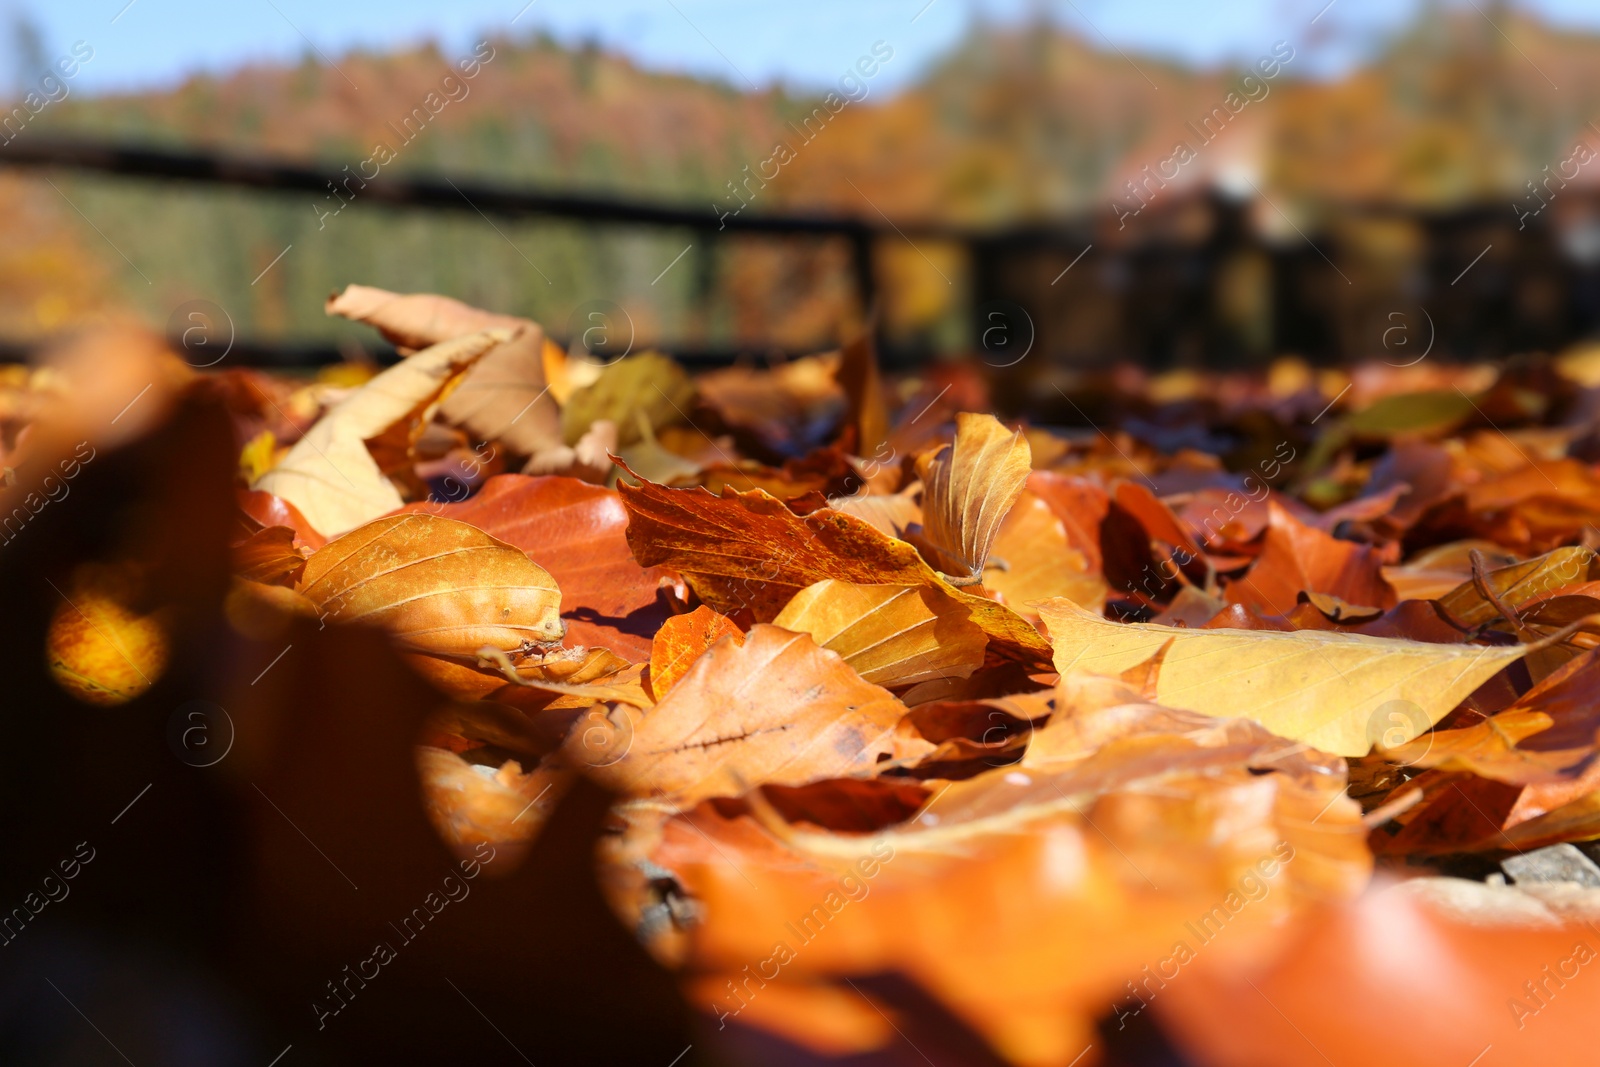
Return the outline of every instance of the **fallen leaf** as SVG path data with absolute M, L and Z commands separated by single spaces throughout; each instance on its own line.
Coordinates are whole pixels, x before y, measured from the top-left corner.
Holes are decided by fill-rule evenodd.
M 522 469 L 522 473 L 529 475 L 560 475 L 577 478 L 598 485 L 604 485 L 614 469 L 609 456 L 617 450 L 617 427 L 608 420 L 596 421 L 575 445 L 553 444 L 534 453 Z
M 994 541 L 992 552 L 984 571 L 983 583 L 999 600 L 1030 619 L 1037 619 L 1036 606 L 1041 600 L 1062 596 L 1085 608 L 1096 611 L 1103 609 L 1110 588 L 1102 577 L 1091 570 L 1088 558 L 1071 543 L 1066 526 L 1043 499 L 1025 488 L 1006 517 Z
M 956 585 L 979 583 L 992 545 L 1009 510 L 1020 496 L 1030 472 L 1031 450 L 1019 431 L 1010 431 L 990 414 L 959 413 L 955 441 L 917 464 L 923 483 L 923 521 L 918 542 L 931 564 Z
M 688 408 L 695 394 L 695 387 L 679 365 L 661 353 L 647 352 L 625 358 L 603 367 L 596 381 L 572 392 L 562 411 L 562 424 L 565 443 L 575 446 L 595 423 L 605 419 L 617 427 L 617 444 L 625 448 L 641 440 L 640 418 L 654 428 L 686 420 Z
M 559 641 L 564 631 L 559 616 L 560 592 L 549 573 L 528 559 L 520 550 L 466 523 L 434 515 L 404 514 L 375 520 L 329 543 L 307 561 L 300 592 L 313 602 L 327 621 L 344 624 L 359 623 L 383 627 L 402 650 L 427 656 L 475 662 L 486 645 L 518 658 Z
M 1300 522 L 1274 501 L 1269 505 L 1270 515 L 1261 553 L 1244 577 L 1228 582 L 1224 593 L 1228 602 L 1250 605 L 1280 615 L 1289 613 L 1301 592 L 1330 594 L 1350 604 L 1382 609 L 1395 605 L 1397 596 L 1382 575 L 1382 565 L 1394 560 L 1374 547 L 1336 539 L 1324 532 Z
M 868 835 L 827 834 L 774 825 L 764 834 L 747 815 L 729 819 L 706 805 L 671 820 L 652 859 L 675 872 L 704 907 L 704 920 L 690 929 L 689 957 L 695 971 L 735 979 L 698 986 L 704 1008 L 726 1021 L 759 1003 L 768 983 L 811 983 L 895 969 L 928 989 L 1011 1062 L 1067 1066 L 1095 1041 L 1092 1022 L 1144 984 L 1153 968 L 1184 967 L 1217 938 L 1236 946 L 1288 919 L 1308 901 L 1348 897 L 1364 885 L 1371 869 L 1354 803 L 1343 799 L 1341 761 L 1308 753 L 1250 723 L 1209 721 L 1196 730 L 1128 737 L 1083 760 L 998 768 L 940 789 L 911 820 Z M 743 983 L 745 964 L 764 982 Z
M 1057 670 L 1115 674 L 1148 658 L 1170 640 L 1158 684 L 1160 703 L 1213 716 L 1251 718 L 1277 733 L 1344 756 L 1365 755 L 1390 730 L 1396 744 L 1407 742 L 1437 722 L 1489 677 L 1526 654 L 1527 646 L 1500 647 L 1429 643 L 1316 630 L 1288 632 L 1223 629 L 1186 630 L 1150 624 L 1110 622 L 1062 599 L 1042 604 L 1040 611 L 1052 639 Z M 1400 722 L 1392 722 L 1385 711 L 1395 711 Z
M 560 589 L 568 643 L 602 646 L 635 663 L 648 662 L 653 634 L 673 614 L 665 599 L 664 587 L 686 593 L 677 577 L 663 568 L 641 566 L 631 554 L 626 532 L 630 516 L 617 492 L 571 478 L 556 476 L 501 475 L 490 479 L 479 493 L 460 503 L 440 505 L 413 504 L 406 510 L 460 520 L 520 549 L 552 575 Z
M 484 311 L 448 297 L 430 294 L 398 294 L 375 287 L 351 284 L 340 293 L 329 297 L 325 304 L 325 313 L 373 326 L 389 341 L 404 350 L 416 351 L 450 340 L 487 330 L 502 329 L 514 332 L 528 324 L 528 320 Z
M 1376 749 L 1382 758 L 1402 765 L 1472 773 L 1506 783 L 1524 785 L 1573 779 L 1594 759 L 1600 727 L 1600 653 L 1591 652 L 1564 664 L 1539 682 L 1510 707 L 1473 725 L 1451 730 L 1434 730 L 1404 745 Z
M 862 680 L 837 654 L 818 647 L 809 637 L 760 623 L 750 630 L 742 646 L 727 637 L 705 652 L 652 709 L 640 713 L 629 729 L 617 731 L 599 752 L 570 737 L 567 749 L 575 766 L 588 766 L 601 783 L 635 797 L 663 798 L 682 806 L 708 797 L 740 795 L 754 782 L 797 785 L 822 778 L 871 774 L 880 755 L 894 750 L 893 730 L 907 709 L 886 690 Z
M 560 413 L 554 397 L 547 396 L 543 331 L 531 320 L 484 311 L 447 297 L 430 294 L 397 294 L 373 287 L 352 285 L 326 302 L 325 313 L 372 325 L 405 354 L 485 330 L 507 329 L 517 336 L 488 353 L 467 375 L 440 407 L 440 415 L 448 422 L 465 428 L 481 440 L 499 440 L 516 453 L 527 455 L 560 444 Z
M 545 382 L 542 357 L 543 331 L 536 325 L 527 322 L 511 340 L 490 350 L 473 366 L 440 405 L 439 416 L 450 425 L 461 427 L 477 439 L 497 442 L 515 454 L 531 456 L 562 445 L 561 413 Z M 591 462 L 604 459 L 604 448 L 592 446 L 584 458 Z
M 801 590 L 773 620 L 774 625 L 809 635 L 816 643 L 837 653 L 866 680 L 882 686 L 902 686 L 939 678 L 970 676 L 983 662 L 987 640 L 982 630 L 969 620 L 968 607 L 932 586 L 865 585 L 827 579 Z
M 899 493 L 875 495 L 853 495 L 829 498 L 828 506 L 837 511 L 859 518 L 889 537 L 904 540 L 905 533 L 914 524 L 921 524 L 923 515 L 920 504 L 916 498 L 921 490 L 920 482 Z
M 675 616 L 667 620 L 655 634 L 650 650 L 650 686 L 659 701 L 706 651 L 724 637 L 732 639 L 735 644 L 743 645 L 744 633 L 730 620 L 703 605 L 685 615 Z
M 295 548 L 296 535 L 294 530 L 283 526 L 269 526 L 232 545 L 234 571 L 239 577 L 264 584 L 290 586 L 296 585 L 305 567 L 306 557 Z
M 886 444 L 889 432 L 889 417 L 875 349 L 873 327 L 870 325 L 842 348 L 836 377 L 847 398 L 846 424 L 853 432 L 852 451 L 860 456 L 874 456 Z
M 1600 559 L 1592 550 L 1579 546 L 1568 546 L 1545 553 L 1532 559 L 1487 571 L 1483 576 L 1485 583 L 1506 604 L 1513 608 L 1519 608 L 1565 587 L 1600 579 Z M 1440 608 L 1462 628 L 1475 628 L 1485 626 L 1500 616 L 1500 610 L 1478 587 L 1474 580 L 1468 579 L 1439 599 Z
M 140 612 L 138 605 L 146 590 L 141 567 L 127 563 L 85 564 L 76 569 L 51 617 L 45 642 L 50 674 L 61 688 L 82 702 L 104 707 L 123 705 L 144 693 L 164 674 L 171 656 L 171 641 L 161 612 Z
M 460 371 L 511 336 L 504 330 L 474 334 L 429 348 L 378 375 L 321 418 L 278 464 L 251 487 L 272 493 L 295 506 L 318 532 L 333 537 L 402 506 L 400 494 L 383 473 L 365 444 L 402 420 L 419 416 Z
M 993 601 L 947 587 L 910 544 L 888 537 L 862 520 L 823 507 L 801 516 L 765 492 L 711 494 L 698 488 L 676 490 L 643 481 L 637 486 L 618 484 L 622 500 L 629 512 L 628 542 L 638 560 L 647 566 L 666 565 L 684 574 L 701 598 L 725 615 L 747 610 L 758 621 L 771 621 L 800 590 L 828 577 L 857 584 L 936 585 L 961 601 L 990 639 L 1029 657 L 1048 657 L 1048 645 L 1023 618 Z
M 453 752 L 429 746 L 417 746 L 417 761 L 425 811 L 442 839 L 461 857 L 473 854 L 473 846 L 481 843 L 511 848 L 514 859 L 518 846 L 525 846 L 538 834 L 575 774 L 556 765 L 539 765 L 525 772 L 517 759 L 494 765 L 472 763 Z

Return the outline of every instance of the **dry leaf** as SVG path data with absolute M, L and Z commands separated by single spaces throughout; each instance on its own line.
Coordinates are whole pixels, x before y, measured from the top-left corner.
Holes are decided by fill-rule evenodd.
M 1048 656 L 1048 645 L 1024 619 L 996 602 L 947 587 L 909 543 L 888 537 L 864 521 L 823 507 L 800 516 L 762 490 L 742 493 L 726 489 L 720 497 L 699 489 L 672 490 L 646 481 L 636 486 L 621 484 L 617 487 L 630 514 L 628 542 L 641 564 L 670 566 L 684 574 L 704 601 L 728 615 L 747 610 L 757 621 L 770 621 L 804 588 L 829 577 L 858 584 L 937 585 L 969 608 L 971 618 L 991 639 L 1028 658 Z
M 602 783 L 636 797 L 661 797 L 686 806 L 708 797 L 739 795 L 755 782 L 797 785 L 822 778 L 871 774 L 880 755 L 894 751 L 893 729 L 907 709 L 888 692 L 859 678 L 835 653 L 819 648 L 809 637 L 768 625 L 756 625 L 741 646 L 728 637 L 704 652 L 654 708 L 640 714 L 628 729 L 616 731 L 601 751 L 586 747 L 581 739 L 569 739 L 568 753 L 575 766 L 589 766 Z
M 539 765 L 526 772 L 516 759 L 493 766 L 469 762 L 454 752 L 427 746 L 418 746 L 417 759 L 425 809 L 439 835 L 461 856 L 469 855 L 478 843 L 512 847 L 526 845 L 539 832 L 575 773 L 553 765 Z
M 505 330 L 482 332 L 436 345 L 382 372 L 326 414 L 292 448 L 279 464 L 256 481 L 252 488 L 272 493 L 296 507 L 319 533 L 334 537 L 403 505 L 400 494 L 383 473 L 365 444 L 404 419 L 418 419 L 460 371 L 512 336 Z
M 239 577 L 264 584 L 290 586 L 298 584 L 307 559 L 295 547 L 295 531 L 285 526 L 268 526 L 232 545 L 234 571 Z
M 601 420 L 611 421 L 617 429 L 617 444 L 625 448 L 641 440 L 640 418 L 653 428 L 685 420 L 696 389 L 678 363 L 659 353 L 647 352 L 625 358 L 603 367 L 595 381 L 573 392 L 562 410 L 562 424 L 565 443 L 575 445 Z
M 1274 732 L 1344 756 L 1364 756 L 1379 739 L 1401 745 L 1436 723 L 1491 675 L 1525 655 L 1528 646 L 1504 647 L 1440 644 L 1313 630 L 1286 632 L 1224 629 L 1182 630 L 1158 625 L 1113 623 L 1061 599 L 1042 604 L 1040 612 L 1051 636 L 1057 670 L 1115 674 L 1146 659 L 1170 641 L 1157 687 L 1161 703 L 1218 717 L 1244 717 L 1258 721 Z
M 560 592 L 550 574 L 517 549 L 462 521 L 416 513 L 391 516 L 371 522 L 329 543 L 307 560 L 301 591 L 328 621 L 382 626 L 404 651 L 476 663 L 481 648 L 491 647 L 518 658 L 560 641 L 564 631 L 559 616 Z
M 798 592 L 773 621 L 775 625 L 807 634 L 818 644 L 837 653 L 867 681 L 886 686 L 903 686 L 938 678 L 967 677 L 982 664 L 987 640 L 982 630 L 970 621 L 966 606 L 932 586 L 863 585 L 828 578 Z
M 983 586 L 997 595 L 999 600 L 1030 619 L 1037 619 L 1037 604 L 1049 598 L 1064 597 L 1091 611 L 1103 609 L 1109 590 L 1104 578 L 1090 569 L 1089 559 L 1071 543 L 1066 526 L 1044 499 L 1024 489 L 1002 524 L 983 574 Z
M 1261 554 L 1243 578 L 1229 582 L 1225 590 L 1227 602 L 1249 605 L 1281 616 L 1292 610 L 1301 592 L 1331 594 L 1351 604 L 1383 609 L 1395 605 L 1397 595 L 1381 574 L 1383 564 L 1395 561 L 1381 550 L 1337 539 L 1297 520 L 1274 500 L 1269 506 L 1270 516 Z
M 1344 799 L 1340 761 L 1306 752 L 1250 723 L 1206 721 L 1195 729 L 1127 737 L 1082 760 L 995 769 L 939 790 L 910 821 L 872 834 L 817 833 L 777 825 L 764 834 L 746 815 L 728 820 L 704 806 L 669 822 L 654 861 L 675 871 L 703 904 L 705 920 L 690 930 L 689 958 L 696 969 L 735 979 L 699 986 L 703 1007 L 724 1019 L 742 1015 L 766 994 L 767 984 L 743 983 L 745 965 L 779 985 L 899 970 L 919 982 L 1012 1062 L 1066 1066 L 1096 1042 L 1092 1022 L 1125 1001 L 1152 967 L 1184 966 L 1216 939 L 1237 945 L 1289 918 L 1306 901 L 1347 897 L 1364 886 L 1371 868 L 1355 803 Z
M 490 479 L 481 491 L 466 501 L 445 505 L 414 504 L 408 510 L 462 520 L 520 549 L 553 576 L 561 591 L 569 644 L 602 646 L 637 664 L 649 660 L 652 635 L 673 614 L 666 600 L 667 589 L 686 597 L 681 581 L 663 568 L 641 566 L 632 556 L 625 533 L 629 516 L 617 492 L 574 479 L 556 476 L 501 475 Z
M 974 584 L 981 579 L 989 551 L 1006 515 L 1020 495 L 1030 473 L 1031 449 L 1020 431 L 1009 431 L 991 415 L 962 413 L 958 415 L 955 442 L 918 464 L 918 472 L 924 483 L 922 528 L 918 542 L 934 567 L 950 578 L 954 584 Z
M 689 670 L 702 654 L 724 637 L 732 639 L 735 644 L 743 645 L 744 633 L 730 620 L 703 605 L 685 615 L 675 616 L 664 623 L 653 638 L 650 655 L 650 686 L 658 701 Z
M 480 440 L 499 440 L 516 453 L 528 455 L 560 443 L 559 410 L 554 399 L 546 396 L 543 331 L 530 320 L 483 311 L 447 297 L 428 294 L 397 294 L 368 286 L 352 285 L 327 301 L 325 312 L 373 326 L 405 353 L 485 330 L 505 329 L 517 334 L 513 340 L 488 353 L 441 405 L 440 414 L 447 422 L 464 427 Z
M 483 311 L 448 297 L 430 294 L 398 294 L 375 287 L 351 284 L 341 293 L 329 297 L 325 304 L 325 313 L 374 326 L 388 340 L 403 351 L 416 351 L 447 341 L 488 330 L 504 329 L 513 333 L 530 324 L 529 320 Z

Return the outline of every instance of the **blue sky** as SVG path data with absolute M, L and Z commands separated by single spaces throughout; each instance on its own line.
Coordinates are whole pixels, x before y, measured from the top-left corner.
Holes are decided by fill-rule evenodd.
M 1339 70 L 1354 60 L 1386 29 L 1410 17 L 1424 0 L 1336 0 L 1324 10 L 1326 0 L 1230 0 L 1218 6 L 1187 0 L 808 0 L 483 0 L 131 0 L 0 0 L 0 15 L 21 13 L 40 26 L 47 60 L 83 39 L 96 51 L 72 87 L 94 92 L 168 85 L 197 70 L 224 71 L 251 61 L 293 61 L 313 47 L 333 57 L 352 47 L 384 49 L 432 38 L 457 47 L 491 29 L 519 34 L 544 30 L 569 43 L 593 37 L 650 65 L 763 85 L 779 79 L 799 87 L 829 83 L 876 40 L 888 41 L 897 52 L 879 84 L 902 85 L 957 40 L 976 10 L 1009 20 L 1040 9 L 1094 40 L 1209 64 L 1236 57 L 1253 58 L 1279 39 L 1289 39 L 1313 61 L 1302 69 Z M 1528 0 L 1526 5 L 1563 24 L 1600 31 L 1600 3 L 1595 0 Z M 1477 0 L 1482 10 L 1493 11 L 1491 0 Z

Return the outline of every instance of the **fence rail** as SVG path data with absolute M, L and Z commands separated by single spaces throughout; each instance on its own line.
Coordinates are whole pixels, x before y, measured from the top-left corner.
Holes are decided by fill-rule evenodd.
M 1572 256 L 1552 211 L 1523 227 L 1503 202 L 1474 202 L 1434 210 L 1384 201 L 1322 204 L 1319 224 L 1288 238 L 1268 238 L 1248 218 L 1254 206 L 1204 191 L 1167 194 L 1129 225 L 1112 209 L 989 229 L 924 221 L 891 221 L 864 199 L 862 215 L 744 212 L 719 217 L 714 208 L 523 187 L 437 174 L 383 174 L 359 187 L 361 200 L 405 211 L 463 212 L 506 218 L 540 217 L 588 224 L 690 231 L 704 251 L 733 236 L 834 238 L 849 242 L 854 286 L 863 310 L 877 307 L 874 247 L 884 242 L 939 241 L 963 247 L 967 291 L 956 298 L 974 323 L 970 344 L 982 349 L 994 306 L 1007 306 L 1045 358 L 1083 363 L 1133 358 L 1152 365 L 1201 359 L 1214 365 L 1253 363 L 1287 350 L 1323 361 L 1371 357 L 1390 337 L 1395 314 L 1441 320 L 1439 355 L 1491 359 L 1530 349 L 1551 349 L 1600 331 L 1600 261 Z M 327 164 L 77 139 L 28 137 L 0 146 L 0 167 L 69 169 L 132 179 L 323 195 L 352 176 Z M 1400 265 L 1372 266 L 1374 254 L 1348 223 L 1381 218 L 1410 228 L 1418 250 L 1400 271 L 1408 280 L 1397 290 L 1386 280 Z M 317 365 L 345 358 L 332 344 L 239 338 L 233 350 L 241 362 L 287 367 Z M 1254 326 L 1232 321 L 1216 299 L 1216 278 L 1257 277 L 1251 302 L 1263 308 Z M 742 353 L 657 341 L 688 364 L 724 365 Z M 890 365 L 915 363 L 928 352 L 890 346 L 880 333 L 879 356 Z M 1199 228 L 1173 221 L 1192 218 L 1198 207 L 1209 221 Z M 0 358 L 17 350 L 0 340 Z M 1092 245 L 1093 257 L 1073 271 Z

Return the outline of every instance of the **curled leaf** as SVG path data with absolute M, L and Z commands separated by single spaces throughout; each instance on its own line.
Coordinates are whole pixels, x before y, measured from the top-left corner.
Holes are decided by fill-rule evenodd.
M 959 584 L 973 584 L 981 579 L 988 554 L 1002 523 L 1028 481 L 1032 450 L 1020 431 L 1008 430 L 990 414 L 959 413 L 955 441 L 918 465 L 924 483 L 923 520 L 920 543 L 931 564 Z
M 518 656 L 561 640 L 560 593 L 551 575 L 516 548 L 466 523 L 427 514 L 405 514 L 381 518 L 329 543 L 307 560 L 301 591 L 329 622 L 381 625 L 407 651 L 474 662 L 485 645 Z
M 458 373 L 512 335 L 506 330 L 490 330 L 436 345 L 377 375 L 320 419 L 275 467 L 258 479 L 252 487 L 272 493 L 297 508 L 319 533 L 333 537 L 400 507 L 403 501 L 365 444 L 407 418 L 422 424 L 427 410 Z

